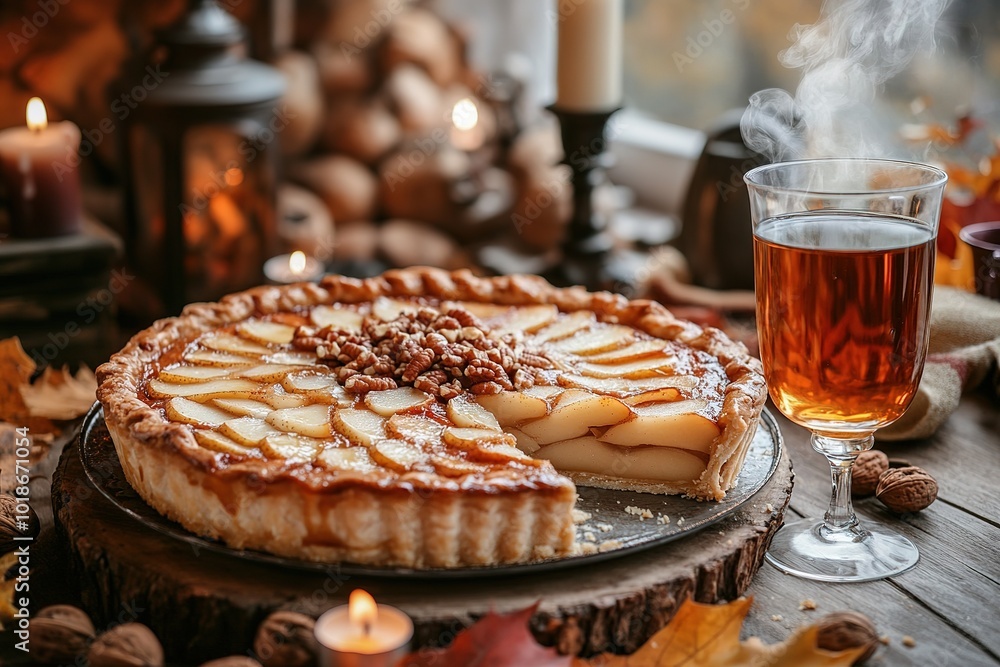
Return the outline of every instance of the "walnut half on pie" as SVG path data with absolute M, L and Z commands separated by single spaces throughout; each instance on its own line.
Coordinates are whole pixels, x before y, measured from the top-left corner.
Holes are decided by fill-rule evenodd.
M 575 484 L 719 499 L 735 484 L 767 394 L 758 362 L 720 332 L 676 319 L 660 304 L 574 288 L 558 289 L 535 277 L 476 278 L 472 274 L 414 267 L 363 281 L 328 275 L 321 283 L 257 288 L 212 303 L 189 305 L 180 317 L 163 320 L 140 333 L 98 370 L 98 396 L 128 481 L 151 506 L 192 531 L 240 547 L 307 559 L 418 567 L 452 567 L 525 561 L 571 553 L 574 541 Z

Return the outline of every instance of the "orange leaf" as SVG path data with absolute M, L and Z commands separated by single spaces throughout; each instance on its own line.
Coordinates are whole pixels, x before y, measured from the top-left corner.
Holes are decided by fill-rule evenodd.
M 554 649 L 540 646 L 529 630 L 528 623 L 538 607 L 537 603 L 531 607 L 506 615 L 499 615 L 491 612 L 471 626 L 458 634 L 448 649 L 424 649 L 407 656 L 397 667 L 571 667 L 571 658 L 559 655 Z
M 657 633 L 643 646 L 631 656 L 601 655 L 589 660 L 575 659 L 573 667 L 848 667 L 863 652 L 864 648 L 834 653 L 816 648 L 816 627 L 809 626 L 781 644 L 765 645 L 754 637 L 742 643 L 739 638 L 743 622 L 753 600 L 742 598 L 729 603 L 720 605 L 708 605 L 686 600 L 668 625 Z
M 25 426 L 38 433 L 54 432 L 55 427 L 49 419 L 32 417 L 21 393 L 21 388 L 29 384 L 30 379 L 37 369 L 35 362 L 24 352 L 18 337 L 0 340 L 0 420 L 18 426 Z

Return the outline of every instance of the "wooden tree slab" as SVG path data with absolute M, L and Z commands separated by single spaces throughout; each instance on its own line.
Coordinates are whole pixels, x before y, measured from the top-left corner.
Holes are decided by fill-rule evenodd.
M 706 602 L 734 599 L 746 591 L 780 522 L 791 492 L 793 474 L 786 454 L 773 477 L 743 510 L 698 533 L 669 544 L 615 560 L 558 571 L 500 578 L 445 581 L 419 581 L 349 577 L 333 565 L 326 573 L 298 571 L 247 562 L 196 548 L 151 530 L 128 517 L 90 486 L 75 445 L 67 447 L 53 481 L 52 494 L 57 528 L 71 556 L 84 603 L 99 628 L 133 616 L 150 626 L 161 640 L 170 659 L 192 663 L 249 650 L 258 624 L 271 610 L 292 609 L 315 616 L 345 601 L 352 588 L 365 588 L 381 602 L 400 607 L 415 620 L 417 646 L 446 646 L 458 631 L 488 611 L 509 612 L 542 601 L 532 624 L 538 639 L 567 653 L 632 652 L 666 623 L 686 597 Z

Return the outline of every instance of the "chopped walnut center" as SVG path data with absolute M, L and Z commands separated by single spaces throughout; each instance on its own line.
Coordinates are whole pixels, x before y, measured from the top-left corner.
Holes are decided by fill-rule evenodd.
M 334 368 L 346 390 L 356 393 L 390 389 L 405 385 L 412 386 L 446 401 L 468 390 L 476 394 L 495 394 L 505 390 L 522 389 L 534 386 L 538 371 L 554 367 L 548 359 L 525 348 L 515 335 L 490 332 L 477 317 L 464 309 L 453 308 L 444 313 L 424 306 L 415 313 L 403 313 L 388 323 L 372 316 L 364 317 L 360 333 L 329 326 L 319 329 L 301 326 L 297 331 L 293 343 L 296 348 L 315 351 L 321 361 Z

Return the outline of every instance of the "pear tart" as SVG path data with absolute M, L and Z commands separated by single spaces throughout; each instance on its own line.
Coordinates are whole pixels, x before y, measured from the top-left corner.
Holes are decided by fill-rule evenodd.
M 259 288 L 226 297 L 218 303 L 189 305 L 179 318 L 163 320 L 139 334 L 98 370 L 99 396 L 126 478 L 149 504 L 192 531 L 230 544 L 299 558 L 414 567 L 450 567 L 517 562 L 569 554 L 574 546 L 575 484 L 720 500 L 735 482 L 753 435 L 766 393 L 758 362 L 718 331 L 678 320 L 659 304 L 574 288 L 558 289 L 535 277 L 476 278 L 469 273 L 412 268 L 361 281 L 328 275 L 321 283 Z

